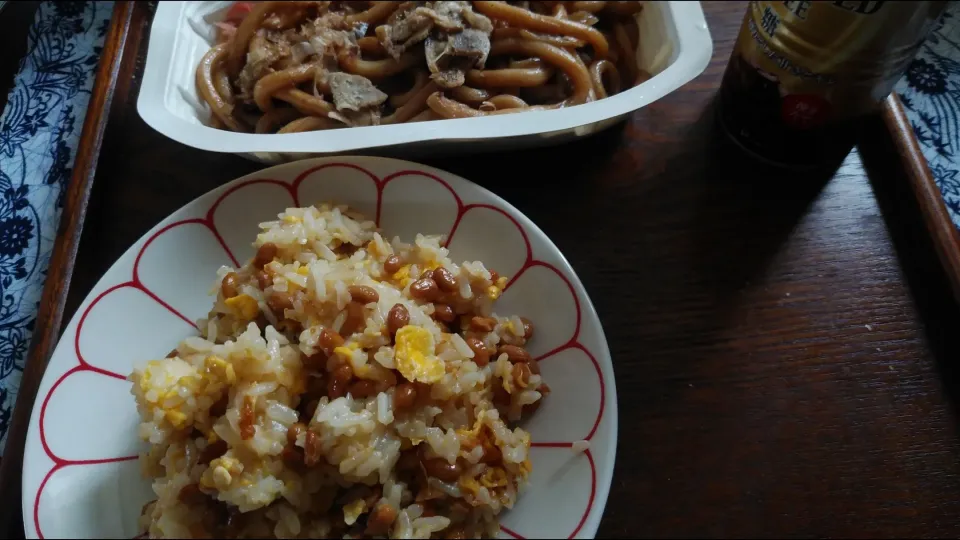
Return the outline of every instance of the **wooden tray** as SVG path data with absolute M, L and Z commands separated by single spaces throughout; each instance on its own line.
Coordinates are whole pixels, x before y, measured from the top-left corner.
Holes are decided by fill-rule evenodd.
M 874 357 L 874 349 L 904 361 L 929 360 L 932 348 L 914 329 L 921 318 L 949 325 L 960 317 L 936 297 L 917 308 L 907 292 L 911 275 L 943 291 L 947 281 L 925 273 L 935 251 L 946 266 L 954 291 L 960 287 L 960 242 L 896 97 L 886 103 L 878 136 L 834 178 L 836 188 L 820 195 L 804 188 L 782 195 L 770 188 L 772 175 L 736 158 L 709 130 L 709 106 L 742 19 L 743 3 L 703 3 L 716 44 L 715 58 L 703 76 L 637 115 L 639 120 L 579 144 L 574 150 L 595 159 L 565 160 L 540 149 L 529 154 L 545 177 L 562 174 L 583 179 L 570 193 L 545 192 L 533 182 L 518 184 L 516 171 L 504 171 L 492 160 L 465 164 L 453 159 L 428 162 L 470 178 L 485 179 L 486 186 L 505 195 L 551 235 L 564 231 L 569 214 L 552 210 L 574 199 L 590 211 L 615 211 L 622 200 L 638 206 L 637 213 L 610 219 L 610 226 L 640 233 L 608 249 L 617 256 L 598 256 L 590 237 L 571 232 L 555 238 L 590 290 L 629 391 L 620 395 L 622 439 L 640 443 L 660 428 L 664 451 L 646 452 L 638 446 L 636 463 L 618 462 L 618 475 L 632 480 L 615 482 L 599 535 L 690 536 L 836 536 L 879 533 L 951 535 L 956 514 L 909 516 L 893 529 L 872 485 L 884 479 L 903 446 L 916 462 L 911 428 L 921 429 L 935 448 L 925 455 L 931 471 L 892 471 L 896 482 L 928 487 L 916 502 L 917 513 L 960 500 L 951 477 L 940 473 L 952 463 L 953 426 L 936 422 L 944 415 L 895 411 L 910 429 L 890 424 L 861 440 L 829 442 L 800 448 L 812 435 L 789 423 L 807 413 L 837 432 L 895 412 L 875 395 L 898 384 L 889 360 Z M 150 206 L 152 211 L 102 251 L 86 237 L 76 282 L 90 287 L 102 270 L 156 219 L 220 182 L 260 168 L 255 164 L 171 146 L 136 122 L 133 100 L 154 3 L 118 1 L 105 43 L 43 295 L 0 470 L 0 521 L 3 537 L 22 537 L 20 478 L 25 437 L 38 387 L 63 325 L 87 291 L 68 292 L 108 120 L 112 137 L 129 127 L 138 129 L 137 152 L 163 145 L 161 158 L 196 163 L 200 172 L 124 201 L 131 191 L 100 192 L 91 203 L 105 212 L 120 200 L 134 209 Z M 860 470 L 869 480 L 862 489 L 834 489 L 825 481 L 806 495 L 791 490 L 765 510 L 782 517 L 764 525 L 757 518 L 760 504 L 734 500 L 725 471 L 736 477 L 762 477 L 777 456 L 791 456 L 787 466 L 801 478 L 806 471 Z M 872 222 L 852 241 L 816 242 L 851 212 L 870 213 L 878 208 L 862 178 L 911 190 L 920 211 L 905 209 L 906 233 Z M 740 407 L 737 466 L 697 469 L 696 449 L 724 443 L 726 436 L 697 418 L 718 406 L 712 396 L 724 395 L 722 409 Z M 756 410 L 742 400 L 754 391 L 773 392 L 785 381 L 807 381 L 811 373 L 818 384 L 860 377 L 867 391 L 844 385 L 849 394 L 801 395 L 803 385 L 792 388 L 795 409 L 779 416 L 776 407 Z M 728 339 L 721 334 L 726 320 L 754 321 L 756 312 L 782 331 L 783 346 L 771 353 L 769 338 L 760 333 Z M 943 386 L 928 370 L 911 372 L 911 384 L 924 408 Z M 777 247 L 802 216 L 806 232 L 779 253 L 774 270 L 764 270 L 763 251 Z M 136 165 L 105 159 L 101 172 L 136 184 Z M 645 400 L 663 390 L 690 398 L 690 410 Z M 837 352 L 822 343 L 859 343 L 872 324 L 877 327 L 870 346 Z M 812 515 L 880 515 L 868 520 L 820 520 L 790 513 L 801 506 Z M 689 499 L 703 504 L 666 509 L 636 503 L 640 501 Z M 891 189 L 874 186 L 881 210 L 899 202 Z M 859 324 L 839 324 L 830 308 L 857 311 Z M 819 349 L 834 355 L 842 370 L 823 372 Z M 727 520 L 719 530 L 715 513 L 687 511 L 721 505 Z M 625 276 L 647 285 L 638 293 L 620 289 Z M 753 368 L 766 362 L 779 362 L 773 380 Z M 711 489 L 684 491 L 719 470 Z M 669 445 L 680 431 L 704 443 Z M 744 182 L 733 182 L 715 170 L 741 170 Z M 712 352 L 713 364 L 677 352 Z M 635 342 L 644 340 L 648 349 L 642 359 L 632 356 Z M 934 250 L 916 233 L 920 221 L 933 240 Z M 772 423 L 784 426 L 775 439 L 763 438 Z M 159 165 L 150 173 L 154 179 L 178 168 Z M 865 277 L 872 283 L 870 292 L 853 294 Z M 662 468 L 674 455 L 690 465 Z M 795 202 L 798 192 L 823 204 Z M 825 259 L 833 265 L 826 273 L 814 266 Z M 736 372 L 753 374 L 730 387 Z M 903 276 L 890 255 L 895 252 L 902 258 Z M 862 414 L 853 408 L 867 402 L 872 408 Z M 893 309 L 871 311 L 879 302 Z M 685 272 L 666 271 L 679 264 Z
M 901 165 L 910 184 L 935 248 L 949 278 L 954 295 L 960 300 L 960 234 L 950 217 L 940 191 L 929 168 L 898 95 L 894 94 L 887 98 L 882 111 L 883 121 L 897 150 Z

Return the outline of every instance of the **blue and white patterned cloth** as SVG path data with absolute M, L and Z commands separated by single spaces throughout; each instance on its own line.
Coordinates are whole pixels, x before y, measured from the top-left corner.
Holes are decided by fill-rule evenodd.
M 896 87 L 932 174 L 941 192 L 952 220 L 956 226 L 960 228 L 960 3 L 952 1 L 934 31 L 924 44 L 903 78 Z
M 28 34 L 28 49 L 0 120 L 0 452 L 4 443 L 16 396 L 58 225 L 66 187 L 69 180 L 101 50 L 112 12 L 113 2 L 77 2 L 42 2 Z

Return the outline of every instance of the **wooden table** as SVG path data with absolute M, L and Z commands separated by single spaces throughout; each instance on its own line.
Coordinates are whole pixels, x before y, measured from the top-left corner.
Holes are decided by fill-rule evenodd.
M 765 168 L 739 153 L 714 128 L 712 103 L 744 11 L 743 2 L 703 3 L 715 42 L 714 58 L 705 73 L 679 91 L 638 112 L 624 125 L 582 142 L 510 156 L 524 165 L 505 167 L 506 159 L 446 158 L 426 161 L 483 185 L 515 204 L 554 240 L 581 277 L 603 321 L 618 379 L 621 436 L 616 473 L 599 535 L 672 537 L 955 536 L 960 533 L 960 441 L 956 427 L 960 316 L 888 136 L 878 119 L 836 173 L 820 177 Z M 185 203 L 224 182 L 260 167 L 239 157 L 196 151 L 164 138 L 145 125 L 134 109 L 145 56 L 149 8 L 139 4 L 132 11 L 128 60 L 122 63 L 67 303 L 65 323 L 103 272 L 148 229 Z M 19 491 L 5 489 L 4 507 L 19 509 Z

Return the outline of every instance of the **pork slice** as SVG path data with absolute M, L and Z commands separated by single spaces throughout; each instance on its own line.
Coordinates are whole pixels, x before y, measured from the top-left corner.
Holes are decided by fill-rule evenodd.
M 471 60 L 471 67 L 483 68 L 489 54 L 491 45 L 490 44 L 489 34 L 477 29 L 466 29 L 461 32 L 452 35 L 449 42 L 448 54 L 453 56 L 466 58 Z
M 425 3 L 427 4 L 419 10 L 433 19 L 436 27 L 450 33 L 458 32 L 465 28 L 472 28 L 483 31 L 489 34 L 493 29 L 493 24 L 489 18 L 473 11 L 472 3 L 468 1 L 434 1 Z
M 423 11 L 417 2 L 407 2 L 395 11 L 385 23 L 376 28 L 376 34 L 381 44 L 394 59 L 398 59 L 406 49 L 422 41 L 429 35 L 434 23 L 433 18 Z
M 308 33 L 323 29 L 327 29 L 353 31 L 353 25 L 347 23 L 344 15 L 337 12 L 327 12 L 322 15 L 314 19 L 309 23 L 303 25 L 302 31 Z
M 466 68 L 459 66 L 453 66 L 438 72 L 431 75 L 431 79 L 440 87 L 447 89 L 452 89 L 461 86 L 465 84 L 465 76 Z
M 428 2 L 425 7 L 418 8 L 417 11 L 431 18 L 438 29 L 448 32 L 456 32 L 461 31 L 464 27 L 462 13 L 465 9 L 470 9 L 470 2 L 462 1 L 437 1 L 433 2 Z
M 473 11 L 472 5 L 469 5 L 461 11 L 461 16 L 466 26 L 483 32 L 489 35 L 493 30 L 494 26 L 492 21 L 484 15 Z
M 239 98 L 243 101 L 251 101 L 255 84 L 261 78 L 272 71 L 272 66 L 285 56 L 289 56 L 289 46 L 271 41 L 265 36 L 265 32 L 259 30 L 250 41 L 245 63 L 238 76 Z
M 385 102 L 388 96 L 383 92 L 376 88 L 370 80 L 362 76 L 339 72 L 327 74 L 327 83 L 329 84 L 334 103 L 339 112 L 347 110 L 358 111 L 375 108 Z
M 425 40 L 424 47 L 425 58 L 429 71 L 434 74 L 439 72 L 445 67 L 445 63 L 441 63 L 448 47 L 448 43 L 447 36 L 442 36 L 438 37 L 429 37 Z
M 361 38 L 365 36 L 369 28 L 369 24 L 365 22 L 358 22 L 354 24 L 352 31 L 355 38 L 359 40 Z
M 427 66 L 431 73 L 431 77 L 440 87 L 450 89 L 464 84 L 465 78 L 462 62 L 448 55 L 450 47 L 449 36 L 442 35 L 438 37 L 431 37 L 426 40 L 424 49 Z
M 309 25 L 304 25 L 299 34 L 313 45 L 317 55 L 321 57 L 328 56 L 336 57 L 340 52 L 359 53 L 356 35 L 353 27 L 347 24 L 341 15 L 334 13 L 328 13 L 314 21 Z
M 358 127 L 376 125 L 380 125 L 381 113 L 379 109 L 367 109 L 360 111 L 354 111 L 348 110 L 328 112 L 328 117 L 338 121 L 350 127 Z
M 336 57 L 340 52 L 359 53 L 359 47 L 353 34 L 343 31 L 328 29 L 317 32 L 309 41 L 319 56 L 332 56 Z
M 489 36 L 483 32 L 475 29 L 466 29 L 459 33 L 450 35 L 442 35 L 428 38 L 425 43 L 425 54 L 427 65 L 431 73 L 431 78 L 440 86 L 444 88 L 454 88 L 463 84 L 465 71 L 474 67 L 483 67 L 489 54 L 490 48 Z

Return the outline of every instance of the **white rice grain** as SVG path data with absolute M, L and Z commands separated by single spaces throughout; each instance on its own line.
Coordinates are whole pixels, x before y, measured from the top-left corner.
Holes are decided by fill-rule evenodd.
M 394 415 L 392 409 L 392 398 L 386 392 L 380 392 L 377 397 L 377 421 L 384 425 L 388 425 L 392 423 L 394 419 Z
M 590 443 L 585 440 L 574 441 L 571 447 L 572 451 L 577 454 L 583 453 L 590 447 Z

